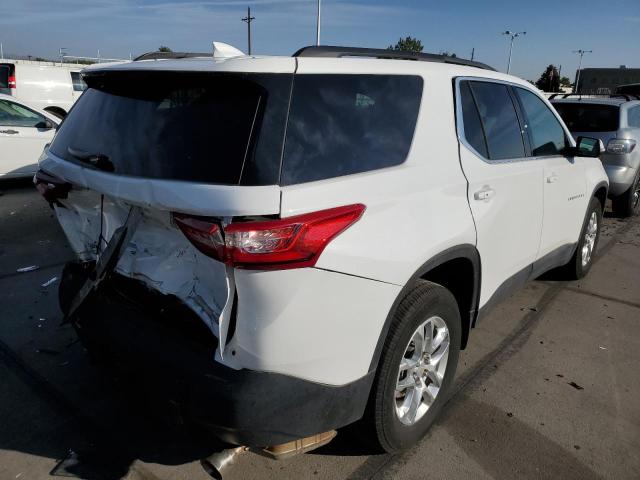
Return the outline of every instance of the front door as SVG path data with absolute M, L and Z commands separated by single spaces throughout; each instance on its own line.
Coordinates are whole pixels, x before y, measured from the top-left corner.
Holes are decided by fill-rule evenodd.
M 539 96 L 528 90 L 516 87 L 514 91 L 521 105 L 525 120 L 525 127 L 531 147 L 532 157 L 537 158 L 544 166 L 544 218 L 539 253 L 540 271 L 568 261 L 579 235 L 583 222 L 588 201 L 584 173 L 584 167 L 579 158 L 567 157 L 564 152 L 569 145 L 568 135 L 556 116 Z

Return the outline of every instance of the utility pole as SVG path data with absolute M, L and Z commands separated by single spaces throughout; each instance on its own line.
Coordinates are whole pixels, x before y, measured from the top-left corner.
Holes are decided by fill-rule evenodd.
M 320 41 L 321 23 L 321 0 L 317 0 L 317 26 L 316 45 L 318 46 L 320 45 Z
M 579 64 L 576 76 L 575 84 L 573 93 L 578 93 L 578 86 L 580 78 L 581 72 L 581 66 L 583 57 L 585 53 L 592 53 L 592 50 L 585 50 L 579 49 L 572 52 L 578 54 L 580 58 L 579 60 Z
M 3 59 L 4 59 L 3 45 L 1 41 L 0 43 L 0 58 Z
M 250 7 L 248 7 L 247 12 L 247 16 L 243 18 L 242 17 L 242 21 L 247 23 L 248 35 L 248 55 L 251 55 L 251 22 L 256 18 L 251 16 Z
M 474 60 L 475 48 L 472 48 L 471 56 L 470 60 L 472 61 Z
M 504 35 L 510 36 L 510 44 L 508 60 L 507 72 L 505 73 L 509 74 L 510 72 L 511 61 L 512 55 L 513 46 L 515 38 L 516 38 L 522 35 L 526 35 L 526 31 L 520 32 L 513 32 L 508 30 L 504 32 L 501 33 Z

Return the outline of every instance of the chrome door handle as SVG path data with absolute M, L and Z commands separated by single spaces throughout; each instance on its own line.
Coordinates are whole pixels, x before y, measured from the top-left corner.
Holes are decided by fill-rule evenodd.
M 7 130 L 0 130 L 0 134 L 18 134 L 19 132 L 15 130 L 9 129 Z
M 482 189 L 474 193 L 474 199 L 476 200 L 483 201 L 487 201 L 492 198 L 495 194 L 495 190 L 488 186 L 484 186 Z
M 557 174 L 553 173 L 553 174 L 547 177 L 547 183 L 554 183 L 558 181 L 559 180 L 559 176 Z

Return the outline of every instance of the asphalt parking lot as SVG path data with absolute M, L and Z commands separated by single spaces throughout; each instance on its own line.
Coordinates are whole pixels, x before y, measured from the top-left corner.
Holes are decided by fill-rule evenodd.
M 640 479 L 640 219 L 622 220 L 606 216 L 596 264 L 587 278 L 576 283 L 539 279 L 500 305 L 472 332 L 469 348 L 462 353 L 454 394 L 441 418 L 422 442 L 411 450 L 399 455 L 371 455 L 348 429 L 324 448 L 280 463 L 249 453 L 240 458 L 225 479 L 348 479 L 487 478 Z M 49 284 L 72 254 L 51 210 L 28 183 L 0 184 L 0 467 L 0 479 L 44 479 L 56 475 L 92 479 L 209 479 L 198 460 L 212 453 L 216 446 L 183 430 L 180 425 L 167 425 L 148 412 L 153 399 L 138 397 L 107 378 L 92 365 L 70 325 L 62 325 L 57 303 L 57 280 Z M 37 269 L 21 273 L 16 270 L 35 265 Z

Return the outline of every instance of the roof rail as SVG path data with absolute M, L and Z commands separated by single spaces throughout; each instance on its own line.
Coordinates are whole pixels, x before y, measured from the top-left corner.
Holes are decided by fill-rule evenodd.
M 579 100 L 583 97 L 594 97 L 617 98 L 623 98 L 627 101 L 640 100 L 640 95 L 630 94 L 616 94 L 618 93 L 609 94 L 583 93 L 555 93 L 549 97 L 548 100 L 552 100 L 559 96 L 563 99 L 570 97 L 576 96 L 580 97 Z
M 213 55 L 211 52 L 207 53 L 183 52 L 166 52 L 154 51 L 145 53 L 133 59 L 135 61 L 148 60 L 169 59 L 194 58 L 192 57 L 212 57 Z
M 495 69 L 483 63 L 473 61 L 446 55 L 427 53 L 418 53 L 385 49 L 376 49 L 352 47 L 328 46 L 308 46 L 300 49 L 292 55 L 295 57 L 313 57 L 332 58 L 355 57 L 365 57 L 383 59 L 389 59 L 421 61 L 452 64 L 476 67 L 482 69 L 495 71 Z

